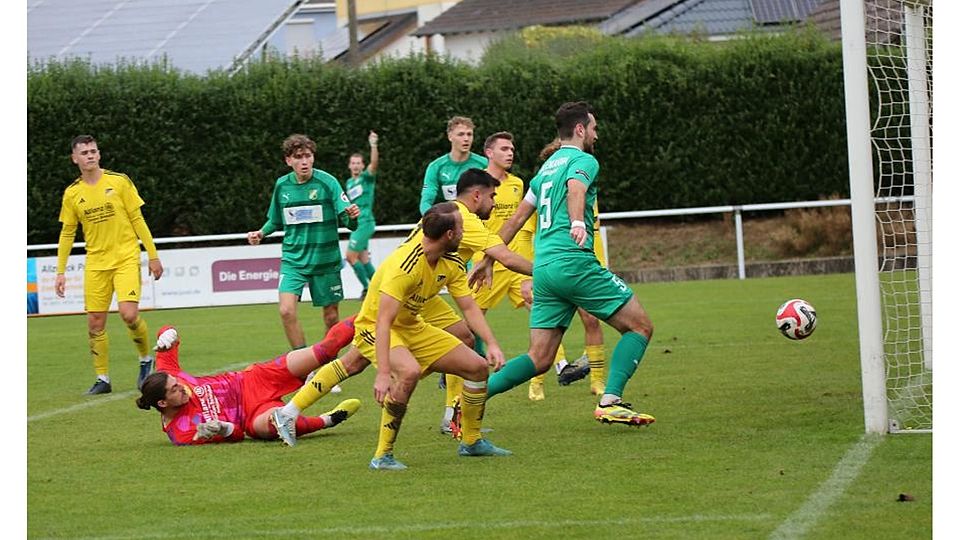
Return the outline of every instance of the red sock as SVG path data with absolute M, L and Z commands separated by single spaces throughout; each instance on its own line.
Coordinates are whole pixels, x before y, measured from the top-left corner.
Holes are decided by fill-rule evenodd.
M 342 348 L 346 347 L 353 339 L 354 335 L 354 322 L 356 314 L 339 322 L 330 329 L 322 341 L 313 345 L 313 352 L 321 366 L 335 359 Z
M 307 434 L 323 429 L 326 425 L 322 417 L 318 416 L 314 416 L 310 417 L 306 416 L 298 416 L 296 420 L 296 431 L 298 435 Z

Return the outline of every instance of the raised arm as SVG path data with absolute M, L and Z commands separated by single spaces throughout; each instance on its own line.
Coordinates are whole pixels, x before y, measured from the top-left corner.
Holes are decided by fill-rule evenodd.
M 379 162 L 378 143 L 378 137 L 377 132 L 371 131 L 368 137 L 368 140 L 370 148 L 370 161 L 366 170 L 372 174 L 376 174 Z

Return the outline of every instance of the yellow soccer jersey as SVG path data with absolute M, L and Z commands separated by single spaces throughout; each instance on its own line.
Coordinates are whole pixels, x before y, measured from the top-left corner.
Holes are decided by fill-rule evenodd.
M 515 247 L 514 251 L 528 260 L 533 261 L 534 255 L 533 238 L 536 231 L 538 214 L 535 211 L 524 224 L 509 246 Z
M 86 267 L 90 270 L 105 270 L 119 267 L 133 260 L 138 261 L 140 252 L 139 242 L 130 220 L 129 214 L 144 205 L 132 181 L 125 174 L 104 170 L 101 178 L 95 185 L 91 185 L 78 178 L 64 192 L 59 221 L 68 225 L 81 224 L 86 245 Z
M 498 233 L 502 227 L 512 216 L 516 211 L 524 195 L 524 190 L 523 181 L 517 176 L 507 173 L 506 177 L 496 189 L 495 196 L 495 206 L 489 218 L 483 222 L 486 227 L 494 233 Z M 516 237 L 508 246 L 512 251 L 516 251 Z
M 462 261 L 469 261 L 476 253 L 480 253 L 492 247 L 504 244 L 499 235 L 487 228 L 477 215 L 473 213 L 460 201 L 454 201 L 460 211 L 463 223 L 463 236 L 457 253 Z M 423 235 L 420 223 L 405 241 L 404 245 L 411 243 L 420 244 Z
M 445 287 L 453 297 L 469 296 L 471 292 L 467 284 L 465 262 L 454 253 L 444 254 L 432 269 L 429 265 L 420 240 L 404 242 L 378 267 L 369 287 L 370 293 L 366 295 L 355 323 L 356 327 L 375 328 L 379 305 L 379 295 L 376 291 L 387 294 L 400 302 L 401 306 L 394 324 L 394 328 L 415 328 L 424 323 L 420 313 L 425 302 L 434 297 Z

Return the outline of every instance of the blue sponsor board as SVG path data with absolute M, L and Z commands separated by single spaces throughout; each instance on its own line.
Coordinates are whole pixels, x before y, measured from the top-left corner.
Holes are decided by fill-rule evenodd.
M 39 306 L 36 262 L 36 258 L 27 258 L 27 314 L 35 314 L 39 313 Z

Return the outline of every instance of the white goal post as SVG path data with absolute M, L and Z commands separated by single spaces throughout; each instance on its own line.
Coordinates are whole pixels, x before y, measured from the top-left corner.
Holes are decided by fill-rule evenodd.
M 932 166 L 931 140 L 932 116 L 932 0 L 840 0 L 851 200 L 865 429 L 873 433 L 932 432 L 932 422 Z M 907 196 L 914 195 L 909 203 L 875 203 L 875 197 Z

